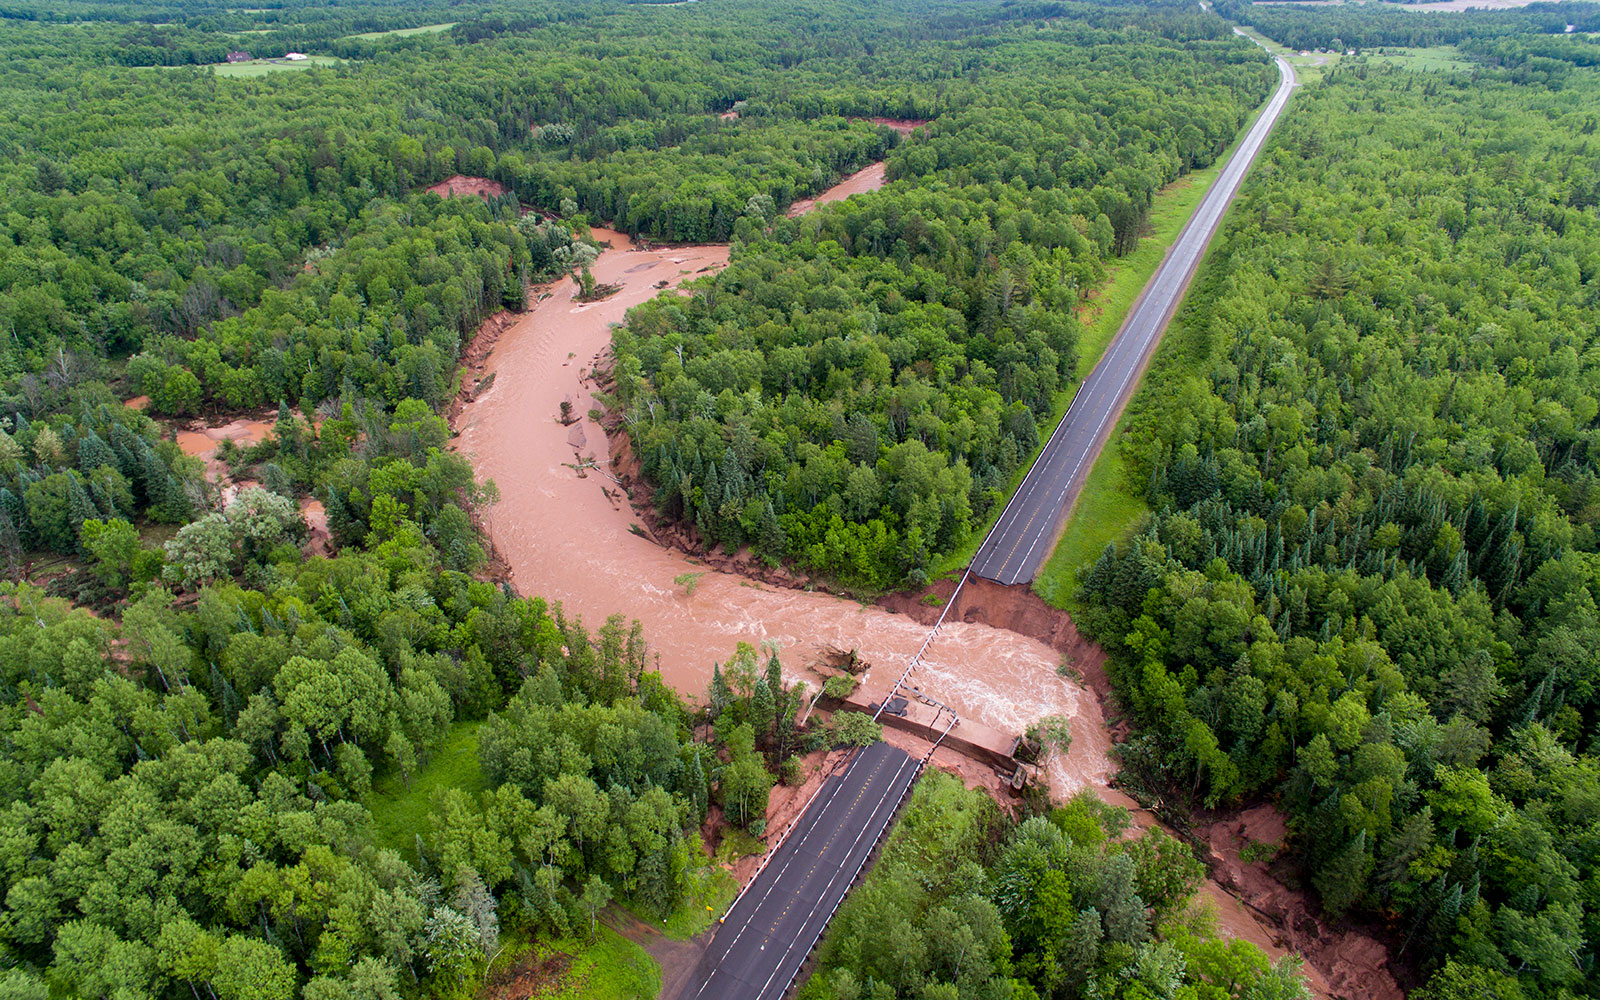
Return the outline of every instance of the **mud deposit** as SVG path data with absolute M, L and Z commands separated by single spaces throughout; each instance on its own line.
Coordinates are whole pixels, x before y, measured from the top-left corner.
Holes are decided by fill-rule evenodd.
M 478 196 L 486 200 L 503 196 L 508 190 L 505 185 L 492 179 L 462 175 L 454 175 L 425 189 L 444 198 L 459 196 Z
M 233 500 L 243 488 L 261 484 L 249 479 L 234 479 L 228 466 L 219 456 L 220 445 L 225 441 L 231 441 L 243 450 L 265 440 L 272 435 L 276 424 L 276 410 L 260 418 L 240 417 L 225 424 L 211 425 L 196 421 L 175 433 L 176 441 L 183 452 L 204 461 L 207 478 L 218 486 L 218 498 L 224 506 Z M 309 496 L 300 499 L 298 503 L 301 515 L 307 527 L 307 536 L 302 548 L 304 555 L 332 555 L 334 550 L 325 509 L 321 501 Z M 136 397 L 124 404 L 136 408 L 135 403 L 141 400 L 148 404 L 147 397 Z
M 468 347 L 477 379 L 453 407 L 458 449 L 472 458 L 479 477 L 495 479 L 503 499 L 483 516 L 484 526 L 519 590 L 560 604 L 594 628 L 613 612 L 642 621 L 666 681 L 692 699 L 704 691 L 714 662 L 728 660 L 737 643 L 776 642 L 792 679 L 816 680 L 807 669 L 831 647 L 857 651 L 873 668 L 896 678 L 922 643 L 938 610 L 904 594 L 870 606 L 827 594 L 753 580 L 652 541 L 613 472 L 606 431 L 586 415 L 599 405 L 590 373 L 609 349 L 611 328 L 635 305 L 667 289 L 683 294 L 680 286 L 727 263 L 727 246 L 639 249 L 622 233 L 594 230 L 595 238 L 610 244 L 590 269 L 599 283 L 619 285 L 617 293 L 600 302 L 576 303 L 574 282 L 556 281 L 526 313 L 492 319 L 484 342 Z M 1101 653 L 1077 635 L 1067 618 L 1024 590 L 980 583 L 967 588 L 911 679 L 970 719 L 1015 733 L 1047 714 L 1068 716 L 1075 736 L 1070 754 L 1049 764 L 1050 790 L 1061 799 L 1085 787 L 1133 810 L 1137 822 L 1148 825 L 1156 819 L 1109 785 L 1114 770 L 1101 696 L 1106 690 Z M 1211 881 L 1202 890 L 1217 910 L 1219 930 L 1280 956 L 1291 947 L 1310 951 L 1317 942 L 1295 942 Z M 1368 984 L 1371 964 L 1344 975 L 1306 969 L 1316 992 L 1362 1000 L 1387 1000 L 1389 993 L 1329 988 L 1330 982 Z M 861 172 L 817 199 L 818 204 L 882 185 L 881 167 Z M 780 830 L 805 798 L 800 788 L 775 805 L 770 828 Z M 936 760 L 974 786 L 990 781 L 958 761 Z M 1064 657 L 1088 687 L 1057 674 Z M 578 419 L 568 427 L 559 420 L 563 400 Z
M 1388 968 L 1387 948 L 1378 939 L 1358 929 L 1331 930 L 1315 907 L 1310 907 L 1304 895 L 1286 888 L 1269 869 L 1267 861 L 1246 862 L 1240 854 L 1249 844 L 1282 845 L 1287 835 L 1284 819 L 1271 805 L 1260 805 L 1196 828 L 1196 832 L 1208 846 L 1213 878 L 1255 911 L 1269 917 L 1283 929 L 1288 940 L 1326 980 L 1325 989 L 1330 995 L 1368 1000 L 1402 1000 L 1404 993 Z
M 242 450 L 264 441 L 272 432 L 276 417 L 274 410 L 271 415 L 256 419 L 242 417 L 220 425 L 208 425 L 198 421 L 191 422 L 187 428 L 176 431 L 176 442 L 185 454 L 201 459 L 205 463 L 207 477 L 221 486 L 224 504 L 243 486 L 253 484 L 246 482 L 233 483 L 227 464 L 217 454 L 223 441 L 231 441 Z

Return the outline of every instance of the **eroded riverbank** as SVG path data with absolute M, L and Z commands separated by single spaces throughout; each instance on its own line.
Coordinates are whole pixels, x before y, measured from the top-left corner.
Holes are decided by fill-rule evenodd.
M 704 691 L 714 662 L 728 660 L 738 643 L 777 642 L 791 677 L 817 682 L 805 669 L 828 646 L 856 650 L 879 671 L 899 672 L 928 634 L 920 617 L 827 594 L 760 583 L 650 542 L 620 487 L 608 477 L 610 452 L 603 427 L 587 416 L 598 405 L 590 372 L 609 346 L 611 329 L 634 305 L 727 264 L 727 246 L 638 249 L 624 234 L 595 231 L 610 246 L 591 267 L 597 283 L 618 285 L 618 292 L 601 302 L 577 303 L 573 281 L 558 281 L 525 314 L 495 319 L 497 338 L 483 365 L 483 389 L 454 412 L 458 448 L 472 459 L 480 477 L 495 479 L 503 499 L 485 516 L 485 527 L 520 590 L 559 602 L 594 626 L 614 612 L 642 621 L 667 682 L 691 698 Z M 982 623 L 990 618 L 958 608 L 924 656 L 915 682 L 972 720 L 1016 732 L 1045 715 L 1067 716 L 1075 736 L 1070 754 L 1050 764 L 1051 791 L 1060 798 L 1087 787 L 1133 811 L 1137 823 L 1152 824 L 1156 819 L 1108 784 L 1115 771 L 1102 706 L 1094 692 L 1057 674 L 1063 655 L 1051 638 Z M 1275 957 L 1289 950 L 1284 934 L 1216 884 L 1207 881 L 1202 892 L 1216 907 L 1219 932 L 1257 944 Z M 1330 990 L 1330 979 L 1345 985 L 1351 978 L 1308 965 L 1307 977 L 1318 994 L 1380 998 L 1388 992 Z M 578 419 L 569 426 L 558 421 L 563 401 Z M 1092 666 L 1074 649 L 1077 670 Z M 863 184 L 860 173 L 844 183 Z

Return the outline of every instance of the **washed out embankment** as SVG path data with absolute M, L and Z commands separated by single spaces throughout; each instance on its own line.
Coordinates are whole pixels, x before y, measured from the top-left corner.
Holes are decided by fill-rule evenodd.
M 1290 949 L 1307 958 L 1304 974 L 1318 996 L 1366 1000 L 1400 1000 L 1404 995 L 1390 969 L 1388 949 L 1375 935 L 1354 927 L 1332 927 L 1305 892 L 1288 888 L 1265 861 L 1245 861 L 1240 855 L 1248 843 L 1284 845 L 1288 833 L 1283 818 L 1270 805 L 1259 805 L 1240 812 L 1200 818 L 1189 832 L 1212 873 L 1200 892 L 1216 906 L 1219 930 L 1228 936 L 1251 941 L 1274 956 Z M 1075 774 L 1095 786 L 1101 799 L 1129 810 L 1137 827 L 1166 826 L 1163 820 L 1113 784 L 1112 745 L 1130 732 L 1126 724 L 1106 721 L 1115 708 L 1103 650 L 1079 633 L 1067 612 L 1048 605 L 1026 585 L 1007 586 L 972 576 L 962 588 L 946 618 L 1015 631 L 1049 645 L 1093 696 L 1084 697 L 1080 719 L 1073 725 L 1073 756 L 1080 762 L 1104 762 L 1104 771 Z M 931 625 L 955 588 L 954 580 L 940 580 L 923 591 L 886 595 L 879 603 Z M 928 592 L 940 598 L 940 607 L 921 603 Z
M 588 415 L 598 405 L 592 371 L 609 349 L 612 325 L 622 323 L 628 309 L 658 294 L 660 281 L 672 288 L 727 264 L 727 246 L 637 249 L 625 234 L 594 230 L 595 237 L 610 244 L 590 268 L 597 283 L 618 285 L 616 293 L 599 302 L 577 303 L 572 280 L 556 281 L 524 314 L 493 320 L 494 341 L 476 384 L 453 409 L 458 448 L 473 460 L 479 478 L 495 480 L 502 499 L 484 515 L 484 527 L 513 582 L 595 625 L 615 612 L 642 622 L 666 681 L 691 698 L 706 689 L 713 662 L 728 660 L 738 643 L 776 642 L 792 679 L 830 647 L 855 650 L 878 671 L 897 675 L 926 638 L 927 627 L 918 617 L 820 592 L 776 586 L 708 566 L 704 561 L 649 541 L 622 487 L 612 479 L 605 429 Z M 925 654 L 915 682 L 968 719 L 1017 733 L 1046 714 L 1066 716 L 1075 735 L 1070 753 L 1049 763 L 1050 791 L 1059 798 L 1091 786 L 1114 803 L 1138 807 L 1108 785 L 1115 768 L 1108 753 L 1111 742 L 1096 695 L 1057 673 L 1062 657 L 1052 641 L 956 614 Z M 1234 899 L 1209 881 L 1204 891 L 1217 907 L 1220 930 L 1278 955 L 1285 953 L 1272 931 Z M 559 422 L 562 401 L 571 402 L 572 426 Z M 1325 982 L 1312 973 L 1317 992 L 1328 995 Z M 1074 666 L 1086 674 L 1087 651 Z

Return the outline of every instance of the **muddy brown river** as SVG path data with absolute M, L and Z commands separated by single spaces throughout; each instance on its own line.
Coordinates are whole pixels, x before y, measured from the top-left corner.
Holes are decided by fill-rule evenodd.
M 728 249 L 718 246 L 638 250 L 623 234 L 595 231 L 613 245 L 591 267 L 597 282 L 621 285 L 619 292 L 597 303 L 574 302 L 575 283 L 564 281 L 502 333 L 486 364 L 495 381 L 458 416 L 458 448 L 471 457 L 480 476 L 494 479 L 503 498 L 486 516 L 486 525 L 520 589 L 556 601 L 594 627 L 614 611 L 641 620 L 666 680 L 688 696 L 703 694 L 714 662 L 728 660 L 738 643 L 777 642 L 789 672 L 797 678 L 827 645 L 856 650 L 878 671 L 900 672 L 929 632 L 911 618 L 833 595 L 772 586 L 710 568 L 629 530 L 640 523 L 612 481 L 592 468 L 579 471 L 579 455 L 608 463 L 604 430 L 586 415 L 596 404 L 586 374 L 629 308 L 658 293 L 653 285 L 664 279 L 674 285 L 726 264 Z M 1015 733 L 1045 714 L 1062 714 L 1080 720 L 1074 731 L 1096 728 L 1082 713 L 1097 710 L 1092 695 L 1055 674 L 1059 656 L 1042 642 L 980 624 L 946 623 L 915 676 L 920 685 L 967 716 Z M 1092 738 L 1051 774 L 1058 793 L 1103 783 L 1112 767 Z M 584 418 L 566 427 L 557 419 L 563 400 Z M 687 573 L 700 573 L 692 592 L 674 580 Z
M 653 297 L 662 280 L 674 287 L 727 264 L 727 246 L 639 249 L 623 234 L 596 229 L 595 237 L 610 244 L 591 268 L 597 281 L 621 287 L 603 302 L 576 303 L 574 281 L 557 281 L 542 299 L 503 330 L 486 363 L 495 381 L 459 412 L 457 447 L 473 461 L 479 476 L 495 480 L 502 497 L 484 523 L 521 592 L 559 602 L 593 629 L 614 612 L 641 621 L 666 681 L 690 698 L 703 694 L 714 662 L 727 660 L 739 643 L 776 642 L 791 678 L 800 678 L 825 645 L 856 649 L 878 671 L 900 672 L 929 631 L 907 616 L 826 594 L 775 587 L 698 564 L 629 530 L 640 523 L 614 483 L 594 469 L 580 469 L 579 455 L 609 463 L 604 430 L 586 415 L 596 405 L 587 375 L 629 308 Z M 1107 754 L 1110 740 L 1095 696 L 1056 674 L 1060 655 L 1040 641 L 982 624 L 947 621 L 912 680 L 968 718 L 1015 733 L 1046 714 L 1071 718 L 1074 738 L 1070 754 L 1050 763 L 1049 782 L 1057 797 L 1091 786 L 1121 804 L 1132 804 L 1106 786 L 1115 769 Z M 1221 933 L 1251 941 L 1275 956 L 1284 952 L 1270 931 L 1234 898 L 1208 882 L 1203 893 L 1215 903 Z M 882 166 L 854 175 L 816 200 L 819 204 L 882 185 Z M 564 399 L 582 419 L 567 427 L 557 419 Z M 701 573 L 692 592 L 674 581 L 685 573 Z M 1315 988 L 1326 996 L 1326 984 L 1308 967 Z

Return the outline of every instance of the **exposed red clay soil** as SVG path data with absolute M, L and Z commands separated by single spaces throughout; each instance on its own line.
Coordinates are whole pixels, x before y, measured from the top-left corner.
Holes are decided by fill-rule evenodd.
M 1287 888 L 1269 869 L 1270 861 L 1245 862 L 1239 854 L 1251 843 L 1283 846 L 1288 836 L 1285 820 L 1271 805 L 1263 804 L 1195 826 L 1193 832 L 1206 846 L 1213 879 L 1255 912 L 1272 919 L 1284 931 L 1286 937 L 1326 979 L 1330 995 L 1365 1000 L 1401 1000 L 1405 995 L 1394 974 L 1409 978 L 1409 969 L 1391 970 L 1387 947 L 1372 935 L 1350 925 L 1330 926 L 1326 917 L 1309 904 L 1304 894 Z
M 458 392 L 448 408 L 447 416 L 453 425 L 462 408 L 474 399 L 483 386 L 488 358 L 503 332 L 524 314 L 507 310 L 500 310 L 483 321 L 477 331 L 464 347 L 459 362 L 463 375 Z M 528 291 L 529 297 L 536 298 L 546 286 L 537 286 Z
M 150 396 L 142 395 L 137 395 L 124 402 L 124 405 L 134 410 L 141 411 L 147 409 L 151 402 Z
M 454 175 L 425 189 L 444 198 L 459 196 L 478 196 L 487 199 L 500 197 L 507 193 L 506 185 L 491 179 L 462 175 Z
M 664 548 L 681 552 L 697 564 L 763 584 L 794 589 L 821 588 L 820 582 L 782 565 L 772 566 L 756 557 L 747 546 L 733 553 L 706 544 L 693 525 L 673 521 L 661 515 L 653 505 L 653 488 L 644 477 L 618 414 L 609 412 L 602 422 L 610 457 L 609 472 L 617 481 L 614 489 L 602 486 L 602 491 L 617 511 L 627 505 L 638 520 L 644 536 Z M 579 425 L 570 439 L 576 451 L 588 442 Z M 608 379 L 590 379 L 586 382 L 610 391 L 613 385 Z
M 1102 290 L 1097 287 L 1089 290 L 1082 298 L 1076 310 L 1076 316 L 1083 325 L 1087 327 L 1097 320 L 1103 309 L 1098 301 Z
M 776 640 L 792 670 L 828 648 L 854 649 L 877 670 L 900 671 L 940 610 L 920 603 L 924 593 L 889 595 L 874 606 L 792 588 L 805 582 L 791 573 L 782 588 L 745 553 L 706 553 L 691 531 L 673 532 L 639 520 L 650 505 L 611 478 L 636 472 L 624 439 L 602 427 L 584 422 L 598 387 L 589 372 L 607 367 L 609 327 L 656 290 L 720 266 L 727 248 L 636 249 L 624 234 L 594 231 L 612 245 L 593 266 L 597 279 L 624 285 L 621 293 L 604 303 L 574 303 L 569 282 L 560 283 L 523 315 L 492 317 L 483 342 L 469 346 L 470 387 L 451 409 L 460 449 L 473 458 L 480 477 L 496 477 L 504 499 L 484 519 L 508 577 L 537 581 L 540 592 L 593 621 L 618 609 L 645 622 L 667 681 L 686 693 L 703 691 L 711 661 L 726 659 L 735 641 Z M 1049 761 L 1050 788 L 1059 796 L 1088 787 L 1110 802 L 1133 809 L 1135 823 L 1152 825 L 1156 818 L 1114 787 L 1113 733 L 1104 722 L 1109 693 L 1102 652 L 1079 635 L 1068 617 L 1025 589 L 971 580 L 918 668 L 917 683 L 979 722 L 1016 731 L 1045 714 L 1067 715 L 1075 737 L 1070 752 Z M 1219 932 L 1257 944 L 1274 956 L 1291 949 L 1310 954 L 1306 975 L 1317 995 L 1355 1000 L 1389 1000 L 1380 947 L 1375 958 L 1364 942 L 1321 941 L 1301 927 L 1278 926 L 1208 880 L 1201 892 L 1217 909 Z M 801 786 L 774 788 L 768 814 L 769 839 L 775 842 L 841 757 L 816 754 Z M 933 761 L 975 787 L 987 787 L 991 777 L 942 750 Z M 882 165 L 853 176 L 818 202 L 882 186 Z M 561 399 L 572 400 L 580 421 L 562 427 L 556 415 Z M 1088 691 L 1055 675 L 1058 661 L 1080 674 Z M 754 875 L 759 857 L 733 866 L 742 884 Z M 704 571 L 692 594 L 676 580 L 686 571 Z M 713 808 L 704 839 L 715 845 L 721 813 Z M 933 592 L 947 600 L 955 582 L 940 581 Z
M 301 515 L 307 526 L 308 534 L 301 551 L 308 556 L 316 555 L 329 556 L 334 555 L 334 548 L 328 526 L 328 519 L 323 502 L 313 498 L 302 499 L 300 506 Z
M 225 489 L 231 485 L 231 477 L 226 463 L 221 460 L 218 454 L 222 442 L 231 441 L 241 448 L 247 448 L 263 441 L 271 434 L 276 418 L 276 411 L 267 411 L 262 417 L 238 417 L 224 424 L 213 425 L 197 419 L 176 432 L 176 441 L 182 451 L 205 462 L 208 477 Z
M 241 448 L 247 448 L 265 440 L 272 435 L 277 419 L 277 411 L 267 411 L 259 417 L 238 417 L 224 424 L 209 424 L 197 419 L 176 432 L 176 442 L 185 454 L 201 459 L 205 464 L 207 478 L 218 486 L 220 502 L 225 506 L 244 488 L 262 485 L 252 479 L 235 479 L 218 452 L 223 441 L 231 441 Z M 308 535 L 301 549 L 305 556 L 332 555 L 334 550 L 324 505 L 320 500 L 308 497 L 300 501 L 300 513 L 308 528 Z

